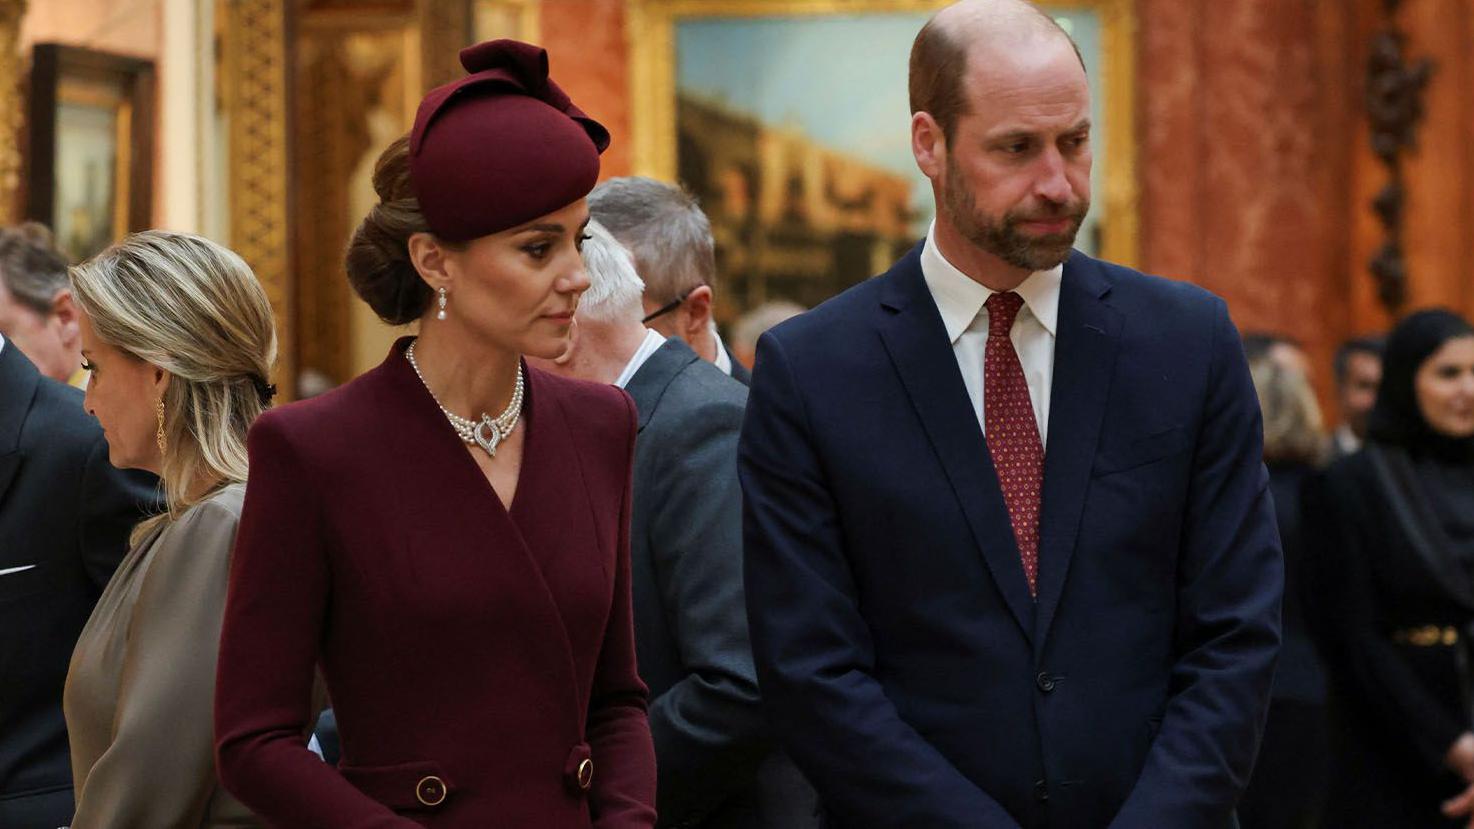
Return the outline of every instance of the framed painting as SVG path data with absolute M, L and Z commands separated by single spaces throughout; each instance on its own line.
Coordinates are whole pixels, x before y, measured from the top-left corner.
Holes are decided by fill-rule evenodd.
M 945 0 L 631 0 L 632 105 L 635 173 L 682 183 L 697 196 L 711 218 L 724 294 L 735 301 L 720 307 L 724 320 L 771 299 L 788 299 L 810 306 L 884 269 L 924 235 L 933 213 L 931 185 L 916 167 L 910 148 L 907 64 L 913 37 Z M 1137 185 L 1134 154 L 1134 21 L 1132 0 L 1046 0 L 1042 4 L 1075 40 L 1085 61 L 1092 94 L 1095 157 L 1092 207 L 1076 244 L 1084 250 L 1128 265 L 1137 261 Z
M 128 233 L 151 225 L 154 146 L 154 65 L 149 61 L 59 44 L 38 44 L 34 47 L 30 84 L 27 216 L 51 226 L 58 246 L 74 262 L 83 261 Z

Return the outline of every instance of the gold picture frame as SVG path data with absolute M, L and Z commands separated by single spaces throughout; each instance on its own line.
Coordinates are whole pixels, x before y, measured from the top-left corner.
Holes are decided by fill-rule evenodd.
M 62 44 L 42 43 L 33 45 L 28 127 L 30 157 L 27 193 L 27 216 L 51 227 L 59 248 L 72 263 L 83 261 L 130 233 L 152 225 L 155 67 L 151 61 Z
M 630 75 L 633 173 L 674 182 L 678 174 L 677 26 L 684 21 L 720 18 L 764 18 L 928 14 L 948 4 L 943 0 L 631 0 L 629 5 Z M 1095 199 L 1101 217 L 1097 255 L 1130 266 L 1139 262 L 1139 189 L 1136 155 L 1136 24 L 1133 0 L 1041 0 L 1045 9 L 1093 13 L 1100 24 L 1099 107 L 1104 119 L 1103 143 L 1108 155 L 1096 162 L 1101 166 Z M 748 292 L 742 304 L 751 305 L 766 298 L 761 290 Z

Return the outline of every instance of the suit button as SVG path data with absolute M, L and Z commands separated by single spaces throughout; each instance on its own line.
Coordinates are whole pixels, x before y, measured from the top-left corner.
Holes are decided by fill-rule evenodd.
M 586 791 L 590 788 L 593 774 L 593 764 L 591 759 L 584 759 L 579 765 L 577 771 L 577 780 L 579 788 Z
M 1036 685 L 1043 693 L 1048 693 L 1054 690 L 1056 685 L 1056 680 L 1045 672 L 1039 672 L 1036 677 Z
M 422 778 L 417 785 L 416 790 L 417 799 L 425 806 L 437 806 L 445 800 L 446 794 L 446 787 L 442 779 L 433 775 Z
M 1041 803 L 1045 803 L 1049 800 L 1049 795 L 1047 783 L 1043 780 L 1038 780 L 1034 786 L 1034 796 L 1036 800 Z

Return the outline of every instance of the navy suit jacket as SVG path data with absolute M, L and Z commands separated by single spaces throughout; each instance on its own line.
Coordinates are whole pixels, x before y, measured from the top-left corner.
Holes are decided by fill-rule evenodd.
M 1153 278 L 1075 252 L 1064 267 L 1043 485 L 1038 596 L 1031 599 L 999 485 L 940 316 L 923 278 L 917 248 L 888 271 L 763 336 L 739 451 L 745 515 L 745 575 L 752 645 L 765 705 L 788 751 L 818 789 L 832 822 L 846 827 L 1228 827 L 1258 746 L 1279 641 L 1283 564 L 1261 453 L 1261 419 L 1239 339 L 1221 300 L 1191 285 Z
M 72 649 L 97 600 L 126 551 L 129 532 L 137 521 L 158 509 L 156 479 L 145 473 L 120 471 L 111 466 L 101 426 L 82 408 L 82 392 L 42 376 L 12 341 L 0 346 L 0 825 L 9 829 L 51 828 L 70 820 L 71 764 L 61 701 Z M 24 799 L 50 797 L 49 803 L 22 812 Z

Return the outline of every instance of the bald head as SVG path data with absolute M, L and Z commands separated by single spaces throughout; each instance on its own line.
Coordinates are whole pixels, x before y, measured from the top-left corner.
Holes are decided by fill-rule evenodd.
M 965 84 L 970 59 L 984 58 L 991 53 L 1009 53 L 1038 46 L 1041 41 L 1062 40 L 1070 45 L 1084 67 L 1078 48 L 1054 19 L 1028 0 L 962 0 L 938 11 L 919 32 L 913 44 L 909 65 L 909 92 L 911 113 L 928 112 L 937 122 L 949 142 L 954 137 L 957 120 L 969 111 Z

